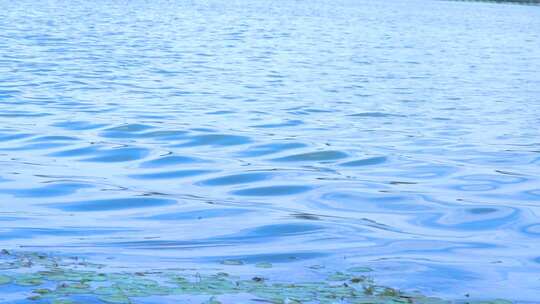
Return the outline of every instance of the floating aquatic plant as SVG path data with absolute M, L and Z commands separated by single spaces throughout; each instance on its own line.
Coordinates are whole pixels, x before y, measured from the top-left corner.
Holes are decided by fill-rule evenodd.
M 39 303 L 64 304 L 94 302 L 101 303 L 135 303 L 139 298 L 166 296 L 177 296 L 206 298 L 200 302 L 208 304 L 220 304 L 220 297 L 242 296 L 248 299 L 278 304 L 318 303 L 325 304 L 343 303 L 358 304 L 440 304 L 451 303 L 506 304 L 510 302 L 500 300 L 490 301 L 467 301 L 455 302 L 413 294 L 404 293 L 398 290 L 376 285 L 366 274 L 373 270 L 365 267 L 350 268 L 345 271 L 329 273 L 326 280 L 315 282 L 275 282 L 260 276 L 246 278 L 236 277 L 224 272 L 206 273 L 173 270 L 138 272 L 108 272 L 104 265 L 90 263 L 83 259 L 62 257 L 26 252 L 11 252 L 4 249 L 0 254 L 0 289 L 12 287 L 28 289 L 27 300 Z M 227 261 L 222 264 L 241 266 L 240 261 Z M 265 268 L 273 267 L 268 263 L 258 263 L 256 267 Z

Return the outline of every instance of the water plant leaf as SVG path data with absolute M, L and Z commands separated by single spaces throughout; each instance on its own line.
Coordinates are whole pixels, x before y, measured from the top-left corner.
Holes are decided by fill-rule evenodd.
M 53 300 L 52 300 L 51 304 L 75 304 L 75 302 L 71 300 L 67 299 L 55 299 Z
M 114 294 L 116 295 L 110 295 L 100 296 L 99 299 L 104 302 L 108 303 L 119 304 L 127 304 L 131 303 L 130 299 L 127 296 L 119 294 Z
M 16 284 L 22 286 L 36 286 L 40 285 L 44 282 L 43 281 L 39 275 L 35 275 L 32 274 L 28 275 L 21 275 L 16 278 L 15 283 Z
M 264 262 L 260 262 L 262 263 L 257 263 L 255 266 L 255 267 L 260 268 L 271 268 L 274 266 L 270 263 Z
M 13 280 L 8 276 L 4 275 L 0 275 L 0 285 L 7 284 L 11 282 Z
M 238 260 L 225 260 L 221 262 L 221 264 L 226 265 L 243 265 L 244 263 L 242 261 Z

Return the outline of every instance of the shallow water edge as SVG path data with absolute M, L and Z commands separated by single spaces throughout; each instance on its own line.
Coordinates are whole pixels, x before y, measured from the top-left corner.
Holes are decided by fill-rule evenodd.
M 267 279 L 264 275 L 264 270 L 272 267 L 271 263 L 259 263 L 254 266 L 262 270 L 257 274 L 239 276 L 225 272 L 216 265 L 215 269 L 192 269 L 187 268 L 167 269 L 158 269 L 139 271 L 131 269 L 111 271 L 107 265 L 95 263 L 81 257 L 54 255 L 36 252 L 10 251 L 4 249 L 0 253 L 0 289 L 6 298 L 0 299 L 4 303 L 48 303 L 57 304 L 80 303 L 165 303 L 182 299 L 190 303 L 205 303 L 210 304 L 247 302 L 254 303 L 298 304 L 303 303 L 356 303 L 371 304 L 412 303 L 435 304 L 465 303 L 470 304 L 509 304 L 513 302 L 499 299 L 489 300 L 464 299 L 451 301 L 403 291 L 378 285 L 370 278 L 369 273 L 374 270 L 367 267 L 354 267 L 339 271 L 333 271 L 319 265 L 311 266 L 311 270 L 319 271 L 323 279 L 319 281 L 303 282 L 286 282 Z M 243 266 L 242 260 L 223 260 L 221 266 Z

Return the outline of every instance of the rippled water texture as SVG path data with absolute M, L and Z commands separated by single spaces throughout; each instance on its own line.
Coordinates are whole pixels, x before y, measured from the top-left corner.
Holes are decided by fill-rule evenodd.
M 307 266 L 320 265 L 336 269 L 358 265 L 373 268 L 376 281 L 390 286 L 449 298 L 484 297 L 540 302 L 540 7 L 501 4 L 431 1 L 247 1 L 14 1 L 0 0 L 0 248 L 75 254 L 141 267 L 213 267 L 223 260 L 241 260 L 242 266 L 229 265 L 232 271 L 249 273 L 255 263 L 272 263 L 274 276 L 298 281 L 310 276 Z

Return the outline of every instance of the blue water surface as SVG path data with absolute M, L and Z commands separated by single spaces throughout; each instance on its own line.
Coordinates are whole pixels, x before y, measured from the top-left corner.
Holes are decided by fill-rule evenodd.
M 252 263 L 272 262 L 274 277 L 295 280 L 308 278 L 310 264 L 336 269 L 359 265 L 373 267 L 373 276 L 380 284 L 446 298 L 481 297 L 540 302 L 540 6 L 421 0 L 327 0 L 77 1 L 0 0 L 0 248 L 75 254 L 140 268 L 179 266 L 212 267 L 229 258 L 246 263 L 228 270 L 249 273 Z M 0 289 L 0 300 L 8 294 Z

